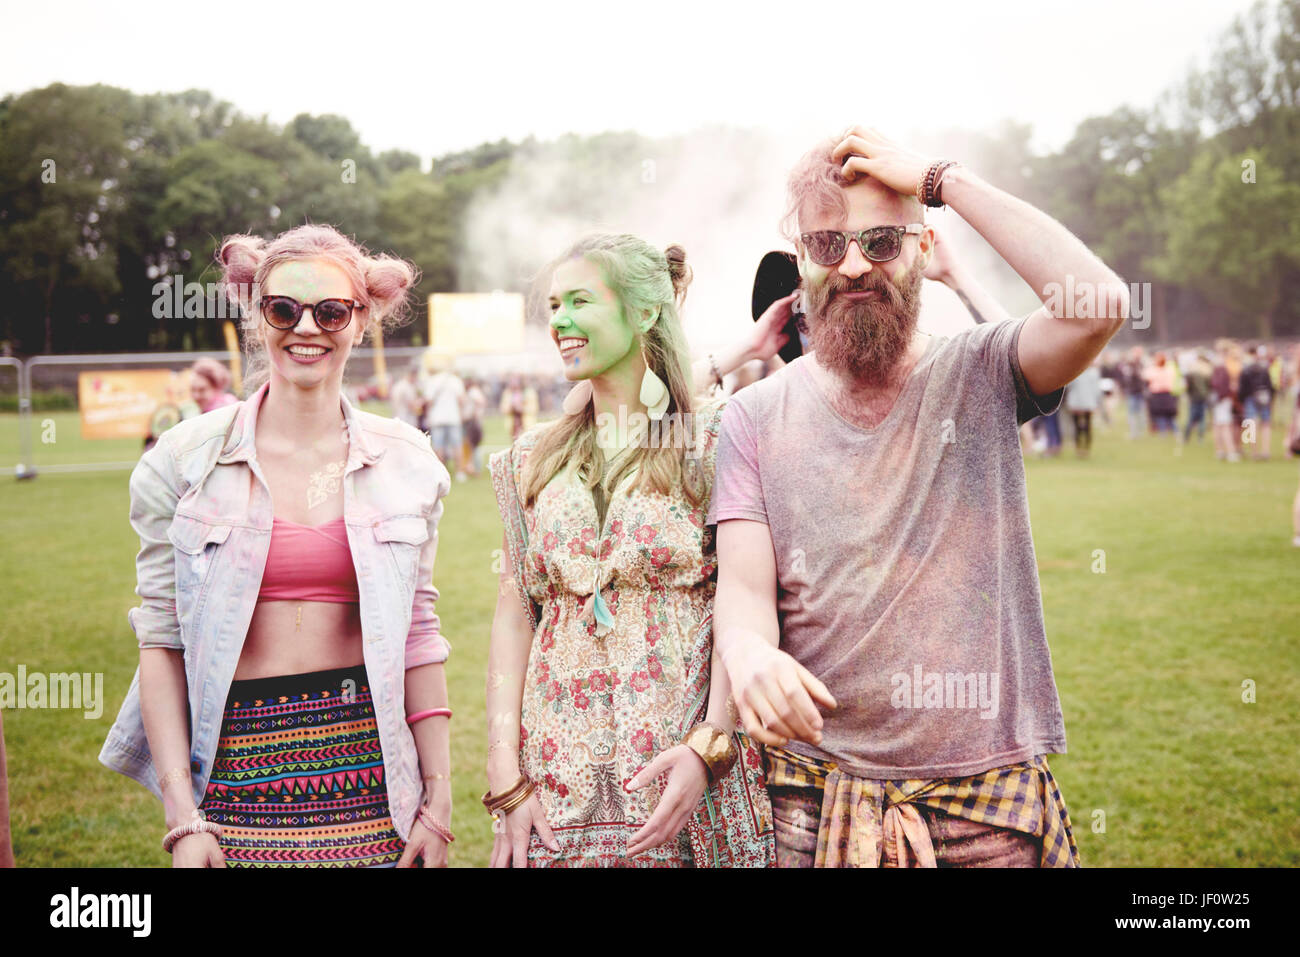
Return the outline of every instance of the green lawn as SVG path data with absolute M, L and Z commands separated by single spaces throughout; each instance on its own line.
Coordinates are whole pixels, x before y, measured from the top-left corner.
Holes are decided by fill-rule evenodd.
M 1280 458 L 1281 436 L 1274 436 L 1274 462 L 1218 463 L 1207 446 L 1192 445 L 1175 457 L 1172 442 L 1148 438 L 1129 443 L 1119 430 L 1099 435 L 1094 459 L 1029 461 L 1029 488 L 1049 636 L 1071 752 L 1051 761 L 1071 812 L 1085 865 L 1300 865 L 1300 762 L 1295 751 L 1300 702 L 1300 550 L 1290 546 L 1290 509 L 1298 478 L 1297 462 Z M 133 599 L 135 539 L 127 523 L 126 471 L 44 475 L 28 483 L 0 477 L 0 570 L 7 585 L 6 616 L 0 632 L 0 670 L 103 672 L 107 705 L 98 721 L 67 710 L 5 712 L 15 852 L 20 865 L 163 866 L 161 808 L 141 787 L 102 768 L 95 757 L 135 669 L 135 642 L 124 616 Z M 501 534 L 490 484 L 481 479 L 454 484 L 446 506 L 435 578 L 443 627 L 454 647 L 448 670 L 453 708 L 454 827 L 453 866 L 482 866 L 489 856 L 490 822 L 477 800 L 485 788 L 483 690 L 495 581 L 492 567 Z M 36 462 L 87 461 L 72 417 L 57 416 L 57 441 Z M 0 464 L 11 463 L 12 416 L 0 421 Z M 1242 703 L 1242 682 L 1255 681 L 1257 703 Z M 498 420 L 489 427 L 488 446 L 505 444 Z M 1096 549 L 1104 550 L 1105 573 L 1093 572 Z

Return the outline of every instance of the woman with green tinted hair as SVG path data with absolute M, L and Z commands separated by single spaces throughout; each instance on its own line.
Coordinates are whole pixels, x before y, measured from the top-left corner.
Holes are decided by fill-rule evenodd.
M 771 817 L 758 750 L 735 726 L 724 669 L 713 665 L 712 608 L 716 570 L 712 530 L 705 527 L 722 403 L 698 399 L 678 311 L 691 275 L 680 246 L 663 251 L 626 234 L 588 236 L 548 267 L 550 332 L 574 387 L 558 420 L 531 429 L 489 462 L 506 533 L 497 607 L 492 629 L 487 694 L 489 734 L 487 807 L 495 819 L 492 866 L 770 866 L 774 861 Z M 722 360 L 703 363 L 716 378 L 747 359 L 774 355 L 786 315 L 777 305 L 757 326 L 752 339 Z

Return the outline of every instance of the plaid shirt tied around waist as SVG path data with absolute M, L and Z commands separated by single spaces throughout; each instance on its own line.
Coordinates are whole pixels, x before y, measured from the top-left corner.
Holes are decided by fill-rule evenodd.
M 857 778 L 841 770 L 834 762 L 825 762 L 778 748 L 766 749 L 768 787 L 818 788 L 824 791 L 814 867 L 878 867 L 885 840 L 895 845 L 900 867 L 937 867 L 936 859 L 927 824 L 917 810 L 918 805 L 977 822 L 1043 837 L 1040 867 L 1080 867 L 1079 856 L 1067 810 L 1044 755 L 963 778 L 892 780 Z

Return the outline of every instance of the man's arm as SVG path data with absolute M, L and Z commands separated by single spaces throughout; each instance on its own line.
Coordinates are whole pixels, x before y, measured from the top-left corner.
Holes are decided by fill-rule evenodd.
M 774 548 L 768 526 L 762 522 L 736 519 L 719 522 L 717 535 L 718 581 L 714 605 L 715 643 L 733 688 L 733 696 L 746 732 L 764 745 L 783 746 L 791 738 L 817 745 L 821 740 L 822 720 L 815 701 L 830 709 L 837 704 L 823 684 L 790 656 L 778 649 L 777 576 Z
M 1129 316 L 1129 299 L 1126 287 L 1117 276 L 1061 224 L 1034 207 L 988 184 L 960 166 L 949 169 L 942 182 L 942 199 L 960 214 L 1032 288 L 1044 304 L 1027 318 L 1018 341 L 1019 362 L 1027 385 L 1036 395 L 1046 395 L 1069 383 L 1088 367 Z M 1090 315 L 1075 316 L 1078 293 L 1091 297 L 1091 308 L 1076 310 Z M 1066 290 L 1075 290 L 1076 296 L 1067 299 Z

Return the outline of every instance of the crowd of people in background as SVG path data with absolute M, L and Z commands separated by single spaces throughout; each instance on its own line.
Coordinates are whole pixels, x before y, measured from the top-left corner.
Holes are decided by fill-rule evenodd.
M 395 417 L 428 433 L 435 452 L 459 482 L 484 474 L 481 446 L 484 438 L 484 421 L 489 409 L 496 409 L 504 418 L 511 442 L 538 421 L 540 417 L 556 413 L 568 387 L 563 377 L 531 376 L 515 373 L 506 376 L 462 375 L 456 372 L 450 356 L 431 351 L 421 359 L 410 364 L 392 385 L 388 396 Z
M 1286 458 L 1300 457 L 1300 344 L 1287 346 L 1219 339 L 1210 346 L 1110 349 L 1066 387 L 1059 409 L 1022 425 L 1021 437 L 1024 453 L 1046 458 L 1060 456 L 1064 441 L 1072 442 L 1077 457 L 1089 456 L 1095 432 L 1119 427 L 1122 406 L 1128 441 L 1146 435 L 1170 437 L 1177 451 L 1190 441 L 1212 441 L 1218 461 L 1269 460 L 1274 420 L 1285 430 L 1282 446 Z M 557 414 L 569 384 L 561 375 L 461 375 L 455 370 L 453 356 L 432 350 L 406 367 L 388 391 L 393 416 L 428 433 L 435 451 L 458 482 L 485 474 L 481 449 L 486 415 L 491 408 L 504 418 L 509 441 L 514 441 L 538 421 Z M 229 373 L 213 359 L 196 362 L 191 379 L 196 404 L 230 402 Z M 766 377 L 782 363 L 751 361 L 727 376 L 724 391 L 730 394 Z M 1294 544 L 1300 548 L 1300 490 L 1294 505 Z M 376 389 L 353 390 L 353 401 L 379 396 Z
M 1059 412 L 1033 419 L 1022 428 L 1023 448 L 1041 457 L 1054 457 L 1062 451 L 1062 412 L 1068 421 L 1077 456 L 1086 456 L 1091 448 L 1094 420 L 1106 431 L 1118 422 L 1122 404 L 1129 441 L 1146 434 L 1171 437 L 1177 446 L 1211 435 L 1217 460 L 1235 463 L 1247 458 L 1265 461 L 1270 457 L 1273 419 L 1292 426 L 1282 446 L 1287 457 L 1298 455 L 1291 447 L 1296 437 L 1297 417 L 1293 411 L 1300 399 L 1300 346 L 1279 347 L 1220 339 L 1211 347 L 1153 350 L 1134 345 L 1126 351 L 1109 350 L 1067 387 Z

